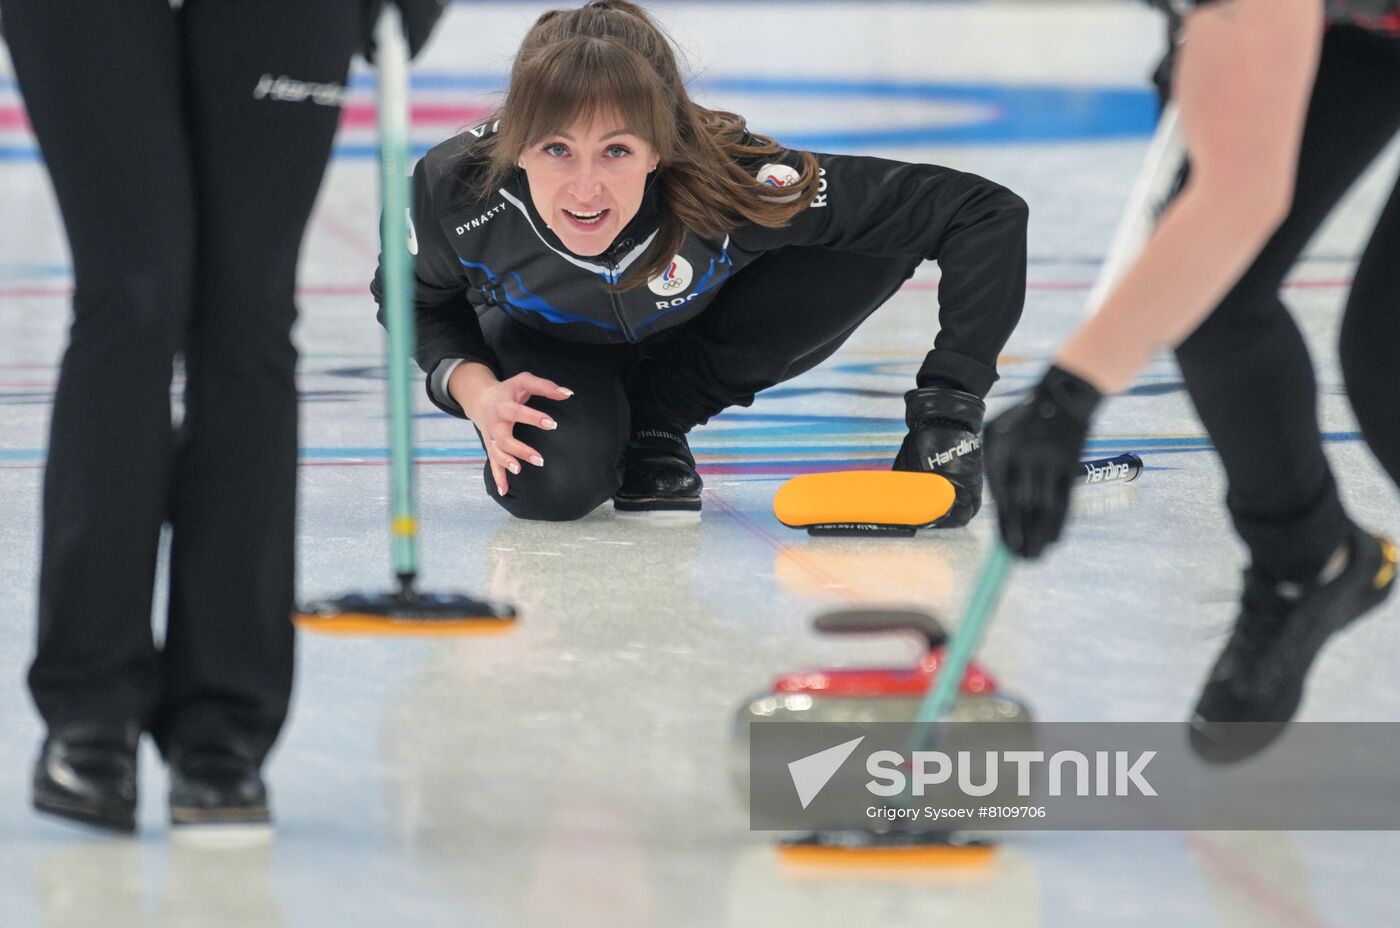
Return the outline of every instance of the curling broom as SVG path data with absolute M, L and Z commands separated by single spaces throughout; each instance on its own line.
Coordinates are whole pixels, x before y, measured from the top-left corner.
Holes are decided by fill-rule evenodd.
M 299 606 L 295 619 L 301 627 L 334 633 L 363 634 L 455 634 L 504 631 L 512 627 L 516 615 L 513 607 L 466 595 L 422 592 L 416 588 L 418 523 L 416 515 L 413 469 L 412 401 L 408 365 L 415 349 L 411 304 L 413 272 L 409 241 L 409 187 L 407 167 L 408 110 L 408 50 L 399 11 L 393 4 L 386 4 L 376 29 L 379 76 L 378 85 L 384 298 L 387 318 L 392 498 L 391 540 L 397 588 L 390 592 L 352 593 Z
M 786 527 L 804 529 L 812 536 L 912 536 L 920 529 L 932 527 L 951 510 L 954 500 L 954 487 L 944 476 L 933 473 L 865 470 L 807 474 L 789 479 L 776 492 L 773 503 L 774 514 Z M 1143 461 L 1137 454 L 1129 452 L 1114 457 L 1081 462 L 1077 483 L 1092 486 L 1132 482 L 1143 472 Z
M 1174 196 L 1186 161 L 1185 141 L 1176 104 L 1168 103 L 1162 113 L 1101 268 L 1086 302 L 1086 316 L 1095 314 L 1144 248 L 1163 212 Z

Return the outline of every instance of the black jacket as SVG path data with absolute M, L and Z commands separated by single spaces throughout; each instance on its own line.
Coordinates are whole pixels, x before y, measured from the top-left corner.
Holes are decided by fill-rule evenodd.
M 658 226 L 654 191 L 648 190 L 639 213 L 603 255 L 590 259 L 571 254 L 545 225 L 534 207 L 523 171 L 484 197 L 472 194 L 487 165 L 472 144 L 491 130 L 480 126 L 435 146 L 415 167 L 411 239 L 416 239 L 415 275 L 416 361 L 429 376 L 429 394 L 441 408 L 460 417 L 461 411 L 430 388 L 437 365 L 456 359 L 480 361 L 502 374 L 482 334 L 477 315 L 497 306 L 518 322 L 564 340 L 586 343 L 636 342 L 695 317 L 713 301 L 727 280 L 765 253 L 790 245 L 822 246 L 872 255 L 938 259 L 943 273 L 939 299 L 943 309 L 983 301 L 1014 302 L 1013 325 L 1024 293 L 986 271 L 985 237 L 962 233 L 989 216 L 1017 221 L 1024 236 L 1025 204 L 1017 195 L 984 178 L 942 167 L 855 156 L 817 154 L 823 178 L 818 196 L 787 228 L 769 229 L 749 224 L 717 240 L 688 235 L 669 270 L 645 285 L 620 294 L 606 288 L 647 252 Z M 755 160 L 744 167 L 777 188 L 795 177 L 798 160 L 789 153 L 777 158 Z M 371 290 L 382 299 L 378 273 Z

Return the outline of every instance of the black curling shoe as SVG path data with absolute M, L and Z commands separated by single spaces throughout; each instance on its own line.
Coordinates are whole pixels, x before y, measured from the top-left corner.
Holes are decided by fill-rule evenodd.
M 1353 526 L 1348 563 L 1335 578 L 1304 588 L 1279 584 L 1252 569 L 1246 572 L 1241 611 L 1231 637 L 1209 676 L 1190 723 L 1189 739 L 1194 752 L 1213 763 L 1232 763 L 1246 759 L 1264 749 L 1280 736 L 1301 702 L 1308 670 L 1329 637 L 1384 600 L 1394 586 L 1398 551 L 1391 541 Z
M 984 470 L 981 433 L 985 411 L 985 403 L 974 394 L 946 387 L 925 387 L 906 392 L 906 423 L 909 430 L 897 455 L 892 470 L 935 473 L 947 478 L 955 490 L 954 503 L 948 514 L 934 524 L 932 528 L 952 528 L 965 526 L 981 508 Z
M 137 725 L 109 725 L 84 723 L 63 726 L 52 731 L 44 741 L 34 772 L 32 799 L 35 810 L 92 826 L 122 833 L 134 833 L 137 801 L 137 748 L 141 731 Z
M 248 759 L 244 753 L 229 748 L 184 749 L 174 754 L 170 762 L 171 780 L 169 803 L 172 825 L 265 824 L 271 821 L 267 790 L 261 777 L 258 763 Z
M 613 498 L 615 510 L 635 512 L 666 511 L 698 511 L 702 508 L 701 493 L 703 485 L 684 434 L 678 430 L 666 428 L 641 428 L 633 431 L 624 450 L 622 484 Z

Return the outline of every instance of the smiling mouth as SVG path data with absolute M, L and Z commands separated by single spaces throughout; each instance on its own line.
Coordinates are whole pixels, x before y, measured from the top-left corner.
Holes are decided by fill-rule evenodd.
M 565 209 L 561 210 L 576 224 L 580 226 L 587 227 L 595 226 L 601 222 L 610 211 L 606 209 L 593 212 L 583 212 Z

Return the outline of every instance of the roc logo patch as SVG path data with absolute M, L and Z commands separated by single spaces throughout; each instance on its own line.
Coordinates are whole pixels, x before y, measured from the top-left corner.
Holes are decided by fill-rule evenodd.
M 693 281 L 694 275 L 693 268 L 689 261 L 682 256 L 676 255 L 668 268 L 659 275 L 651 279 L 648 284 L 650 290 L 660 296 L 673 296 L 688 289 Z
M 756 177 L 765 185 L 777 188 L 782 188 L 790 185 L 800 180 L 801 175 L 799 171 L 790 166 L 783 164 L 769 164 L 762 167 Z

